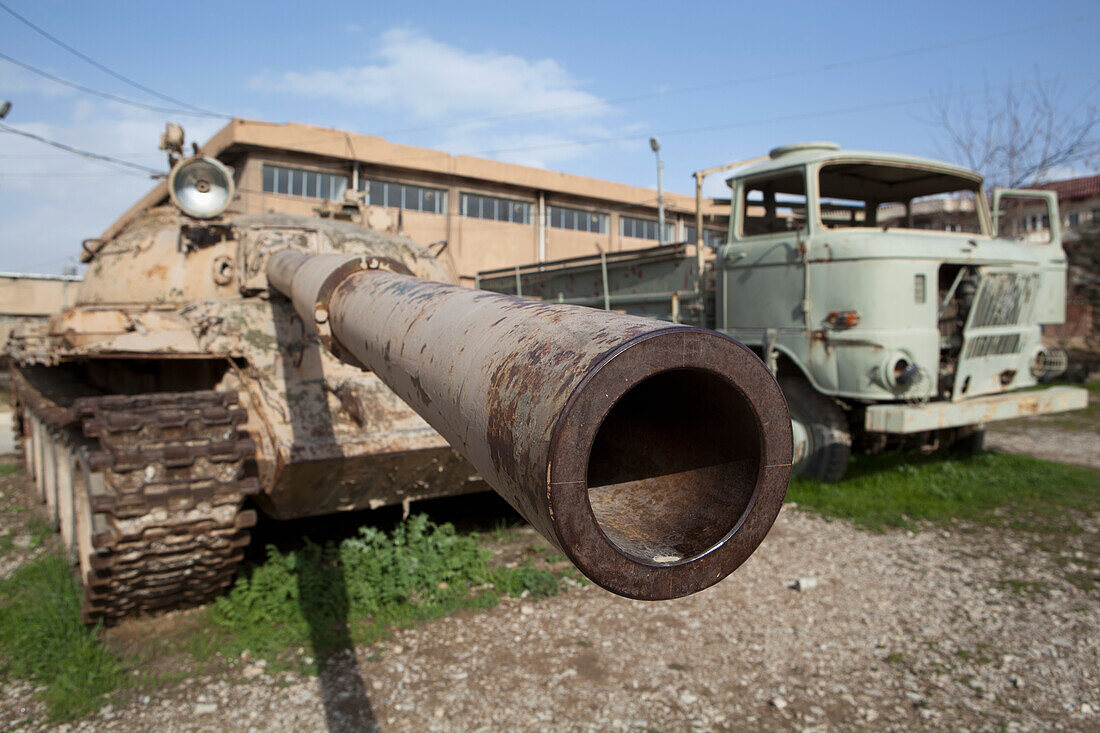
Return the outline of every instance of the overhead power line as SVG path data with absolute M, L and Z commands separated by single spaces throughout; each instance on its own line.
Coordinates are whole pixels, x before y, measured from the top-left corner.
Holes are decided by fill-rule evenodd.
M 84 61 L 122 82 L 151 95 L 179 106 L 211 115 L 217 115 L 212 112 L 159 92 L 113 70 L 69 45 L 46 31 L 15 11 L 4 3 L 0 1 L 0 8 L 42 36 Z
M 1000 91 L 1033 84 L 1050 83 L 1100 74 L 1100 68 L 1082 72 L 1055 76 L 1025 82 L 1008 84 L 979 90 L 962 90 L 919 97 L 811 112 L 763 118 L 755 120 L 707 125 L 679 129 L 658 133 L 659 136 L 674 136 L 745 127 L 819 117 L 848 114 L 930 102 L 954 96 L 968 96 L 987 91 Z M 647 138 L 651 135 L 647 133 L 616 136 L 579 141 L 575 141 L 482 151 L 469 155 L 491 155 L 509 152 L 516 152 L 572 146 L 582 146 Z
M 378 136 L 383 136 L 453 127 L 464 124 L 489 123 L 535 118 L 668 96 L 713 90 L 738 85 L 785 79 L 845 68 L 921 55 L 956 47 L 991 41 L 1062 25 L 1073 24 L 1099 17 L 1099 12 L 1040 24 L 1025 26 L 993 33 L 880 54 L 827 63 L 805 68 L 723 80 L 682 87 L 658 90 L 604 100 L 551 107 L 503 115 L 462 119 L 379 132 Z
M 635 140 L 645 140 L 655 134 L 661 137 L 670 137 L 807 119 L 865 112 L 930 102 L 956 96 L 966 96 L 1039 84 L 1058 82 L 1076 78 L 1089 77 L 1100 74 L 1100 68 L 1075 73 L 1058 75 L 980 89 L 961 89 L 956 91 L 875 103 L 734 122 L 706 125 L 662 131 L 626 134 L 581 140 L 573 140 L 524 146 L 453 153 L 458 155 L 475 157 L 563 148 L 588 146 Z M 409 163 L 419 160 L 429 160 L 438 155 L 438 151 L 432 151 L 428 154 L 400 156 L 372 161 L 378 165 Z
M 92 88 L 63 78 L 0 52 L 0 59 L 61 85 L 92 95 L 112 101 L 155 112 L 173 114 L 195 116 L 209 118 L 232 119 L 231 115 L 165 107 L 142 102 Z
M 99 154 L 81 149 L 26 131 L 14 127 L 0 122 L 0 131 L 14 134 L 25 137 L 85 158 L 131 169 L 154 175 L 160 175 L 164 172 L 154 168 L 113 157 Z

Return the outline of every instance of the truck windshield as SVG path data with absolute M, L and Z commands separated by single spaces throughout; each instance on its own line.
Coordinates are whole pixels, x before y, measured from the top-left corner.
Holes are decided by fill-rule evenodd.
M 822 166 L 820 173 L 820 220 L 826 228 L 879 227 L 954 232 L 981 233 L 981 222 L 977 205 L 978 181 L 932 169 L 874 163 L 839 163 Z

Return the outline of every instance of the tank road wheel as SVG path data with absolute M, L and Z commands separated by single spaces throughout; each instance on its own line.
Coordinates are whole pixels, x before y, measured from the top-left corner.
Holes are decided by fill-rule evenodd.
M 85 453 L 83 492 L 77 498 L 77 541 L 85 590 L 84 613 L 86 620 L 104 619 L 109 622 L 129 614 L 194 605 L 211 599 L 230 585 L 250 538 L 249 528 L 257 522 L 254 510 L 241 511 L 246 496 L 259 490 L 257 479 L 245 476 L 245 464 L 254 456 L 254 443 L 239 432 L 246 413 L 236 406 L 236 392 L 191 392 L 78 400 L 77 409 L 84 415 L 83 434 L 98 443 Z
M 35 475 L 34 445 L 33 434 L 33 417 L 27 409 L 25 407 L 20 408 L 18 424 L 18 435 L 20 436 L 22 443 L 24 463 L 25 470 L 29 478 L 34 479 Z
M 71 562 L 75 557 L 75 517 L 74 498 L 78 476 L 77 456 L 72 440 L 63 440 L 57 444 L 58 461 L 57 472 L 57 509 L 58 523 L 63 546 L 67 557 Z
M 25 452 L 36 473 L 36 494 L 47 503 L 61 530 L 63 545 L 76 558 L 84 588 L 83 616 L 86 621 L 113 621 L 129 614 L 186 606 L 211 600 L 232 581 L 257 518 L 255 512 L 241 508 L 247 495 L 258 491 L 258 480 L 244 475 L 254 453 L 254 443 L 240 432 L 246 412 L 237 406 L 237 392 L 190 392 L 129 396 L 81 397 L 67 407 L 57 407 L 35 390 L 33 404 L 42 404 L 54 423 L 49 428 L 40 415 L 28 410 L 23 417 Z
M 32 415 L 30 419 L 30 428 L 33 474 L 35 483 L 36 497 L 41 502 L 45 502 L 44 465 L 44 437 L 46 429 L 44 425 L 38 417 Z
M 844 476 L 849 462 L 851 450 L 851 432 L 843 409 L 832 399 L 816 391 L 802 375 L 780 375 L 779 383 L 789 405 L 795 442 L 794 473 L 808 479 L 832 482 L 838 481 Z
M 59 448 L 58 443 L 59 436 L 52 430 L 43 426 L 44 478 L 44 487 L 43 491 L 50 524 L 55 531 L 59 528 L 58 515 L 58 499 L 59 465 L 62 452 Z

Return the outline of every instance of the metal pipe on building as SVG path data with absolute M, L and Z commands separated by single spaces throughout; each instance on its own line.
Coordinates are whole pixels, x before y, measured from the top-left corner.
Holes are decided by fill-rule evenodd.
M 657 158 L 658 182 L 657 190 L 658 192 L 658 242 L 661 247 L 665 244 L 665 214 L 663 192 L 663 164 L 660 157 L 660 145 L 657 137 L 650 137 L 650 145 Z
M 545 192 L 539 190 L 537 207 L 538 211 L 538 223 L 537 227 L 538 231 L 538 246 L 537 261 L 540 263 L 545 262 L 547 257 L 546 247 L 547 243 L 546 238 L 546 226 L 547 228 L 546 211 Z
M 785 403 L 773 376 L 748 348 L 717 332 L 581 307 L 538 302 L 429 281 L 386 270 L 384 261 L 336 255 L 310 255 L 290 248 L 273 254 L 267 268 L 270 286 L 293 299 L 296 311 L 335 347 L 372 371 L 449 441 L 507 501 L 597 585 L 632 598 L 654 600 L 680 597 L 711 586 L 738 567 L 759 545 L 779 513 L 791 472 L 791 427 Z

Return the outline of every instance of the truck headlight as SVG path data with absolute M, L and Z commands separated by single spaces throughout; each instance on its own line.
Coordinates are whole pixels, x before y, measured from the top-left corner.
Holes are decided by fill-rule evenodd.
M 921 370 L 907 353 L 895 352 L 885 360 L 880 371 L 884 384 L 893 391 L 905 391 L 919 383 L 921 379 Z

